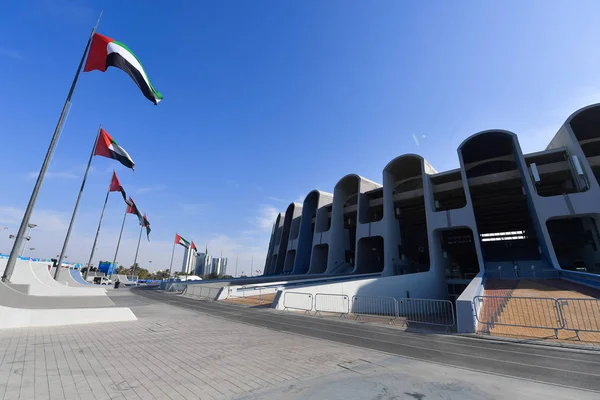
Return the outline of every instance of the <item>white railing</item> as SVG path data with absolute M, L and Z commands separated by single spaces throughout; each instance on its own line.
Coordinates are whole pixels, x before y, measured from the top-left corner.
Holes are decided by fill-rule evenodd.
M 284 310 L 296 310 L 305 311 L 305 313 L 310 312 L 313 308 L 313 296 L 311 293 L 293 292 L 285 292 L 283 299 L 283 304 Z
M 356 320 L 361 319 L 361 316 L 376 317 L 389 319 L 389 323 L 392 323 L 397 318 L 398 312 L 398 304 L 395 298 L 389 297 L 356 296 L 352 296 L 352 300 L 351 313 L 356 316 Z
M 216 299 L 220 292 L 221 288 L 217 287 L 209 287 L 205 285 L 187 285 L 183 292 L 183 296 L 191 298 L 206 300 L 212 300 Z
M 322 312 L 340 314 L 340 317 L 347 315 L 350 311 L 350 300 L 348 295 L 341 294 L 337 294 L 317 293 L 314 297 L 314 309 L 316 314 L 321 315 Z

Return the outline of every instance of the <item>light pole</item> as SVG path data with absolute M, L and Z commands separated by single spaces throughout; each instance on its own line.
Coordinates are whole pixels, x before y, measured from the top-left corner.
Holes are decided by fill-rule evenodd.
M 35 248 L 31 247 L 28 249 L 30 250 L 29 254 L 29 258 L 31 261 L 31 255 L 33 250 L 35 250 Z
M 29 233 L 26 235 L 24 243 L 20 253 L 20 256 L 22 256 L 27 243 L 31 238 L 31 230 L 37 226 L 37 224 L 30 223 L 27 225 L 29 229 Z
M 236 256 L 235 273 L 234 277 L 236 277 L 237 276 L 238 268 L 239 252 L 238 252 Z

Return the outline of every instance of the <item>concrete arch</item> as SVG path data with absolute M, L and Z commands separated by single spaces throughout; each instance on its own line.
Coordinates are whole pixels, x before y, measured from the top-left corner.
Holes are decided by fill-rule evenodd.
M 407 153 L 396 157 L 387 163 L 383 170 L 385 172 L 395 173 L 396 169 L 408 160 L 418 159 L 418 160 L 422 161 L 426 160 L 421 156 L 414 153 Z
M 589 111 L 590 109 L 599 108 L 600 110 L 600 103 L 595 103 L 587 106 L 582 107 L 575 111 L 565 120 L 565 124 L 569 124 L 577 117 L 583 113 Z
M 264 274 L 274 274 L 279 252 L 283 219 L 283 214 L 279 213 L 276 218 L 273 230 L 272 240 L 272 244 L 270 254 L 268 258 L 268 270 Z
M 384 211 L 385 231 L 384 254 L 385 265 L 383 274 L 390 275 L 429 271 L 430 265 L 429 244 L 427 224 L 427 211 L 431 206 L 431 201 L 424 191 L 426 179 L 425 160 L 422 156 L 415 154 L 403 154 L 390 161 L 383 170 L 384 188 Z
M 287 245 L 285 253 L 285 258 L 283 270 L 283 273 L 289 274 L 293 272 L 296 257 L 299 233 L 301 221 L 301 217 L 303 206 L 301 203 L 293 202 L 287 207 L 285 221 L 287 221 L 290 217 Z
M 509 131 L 503 130 L 485 130 L 472 135 L 461 143 L 458 149 L 461 154 L 464 168 L 467 172 L 483 165 L 492 163 L 496 164 L 505 163 L 516 163 L 515 159 L 506 155 L 514 153 L 515 142 L 517 142 L 517 135 Z M 495 144 L 491 145 L 492 140 Z
M 287 251 L 290 230 L 293 217 L 294 207 L 295 209 L 295 203 L 291 203 L 287 208 L 282 221 L 280 218 L 280 223 L 282 222 L 280 233 L 278 237 L 278 244 L 279 246 L 277 260 L 276 260 L 274 273 L 279 274 L 283 273 Z
M 334 187 L 334 191 L 331 226 L 331 241 L 328 252 L 327 268 L 326 272 L 331 274 L 348 273 L 353 272 L 355 264 L 356 256 L 358 218 L 359 212 L 362 207 L 368 207 L 368 200 L 361 195 L 368 191 L 381 187 L 382 186 L 357 174 L 347 174 L 338 181 Z
M 477 227 L 477 232 L 473 232 L 475 239 L 478 243 L 485 266 L 495 268 L 499 265 L 505 269 L 519 268 L 519 263 L 544 263 L 552 258 L 548 252 L 547 235 L 546 228 L 540 223 L 532 196 L 535 191 L 516 134 L 510 131 L 497 129 L 479 132 L 471 136 L 461 143 L 458 149 L 468 203 L 472 207 Z
M 323 207 L 331 203 L 333 199 L 333 194 L 317 190 L 313 190 L 308 193 L 303 202 L 299 236 L 298 241 L 298 246 L 296 254 L 296 259 L 292 273 L 295 274 L 303 274 L 308 272 L 311 268 L 311 262 L 314 244 L 323 245 L 323 232 L 329 231 L 329 216 L 327 210 L 323 210 Z M 326 260 L 323 260 L 321 268 L 315 268 L 320 272 L 324 272 L 326 268 Z M 321 228 L 317 231 L 317 227 Z

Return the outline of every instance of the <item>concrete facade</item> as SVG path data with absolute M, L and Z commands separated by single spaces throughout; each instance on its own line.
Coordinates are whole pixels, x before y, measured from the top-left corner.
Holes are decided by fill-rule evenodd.
M 498 278 L 551 277 L 561 270 L 600 274 L 600 184 L 600 103 L 579 110 L 569 117 L 553 138 L 545 150 L 523 155 L 516 133 L 503 130 L 486 130 L 468 137 L 457 149 L 459 168 L 439 173 L 421 156 L 414 154 L 400 155 L 388 163 L 382 170 L 382 185 L 354 174 L 344 176 L 335 186 L 332 194 L 315 190 L 309 193 L 302 204 L 293 203 L 275 219 L 264 271 L 265 275 L 323 275 L 381 273 L 385 277 L 417 274 L 409 280 L 414 285 L 426 285 L 420 290 L 436 298 L 458 296 L 476 276 Z M 451 292 L 449 285 L 457 286 Z

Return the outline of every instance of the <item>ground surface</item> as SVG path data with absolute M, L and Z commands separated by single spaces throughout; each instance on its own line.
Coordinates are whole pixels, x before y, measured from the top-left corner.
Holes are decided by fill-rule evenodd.
M 28 329 L 0 331 L 0 395 L 5 399 L 201 399 L 224 398 L 249 399 L 470 399 L 600 399 L 600 353 L 578 352 L 439 335 L 422 335 L 385 328 L 274 312 L 270 310 L 242 308 L 232 304 L 192 300 L 155 291 L 139 291 L 144 297 L 119 289 L 110 295 L 117 305 L 130 306 L 140 320 L 135 322 L 56 328 Z M 485 370 L 479 372 L 446 364 Z

